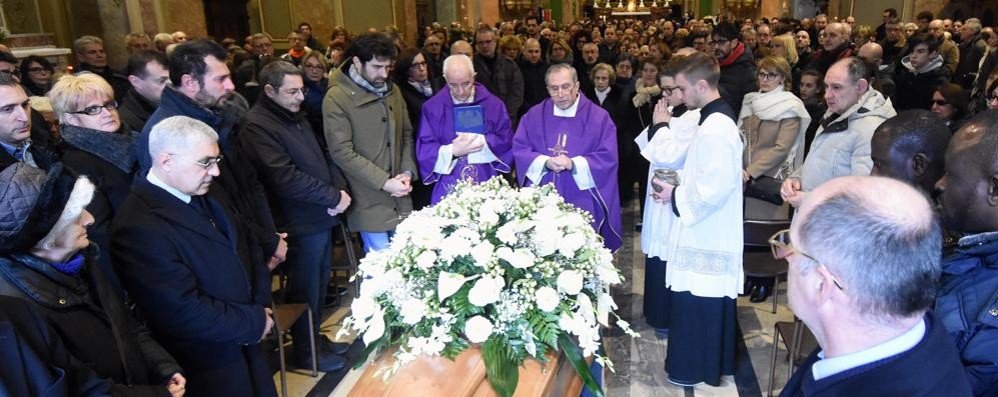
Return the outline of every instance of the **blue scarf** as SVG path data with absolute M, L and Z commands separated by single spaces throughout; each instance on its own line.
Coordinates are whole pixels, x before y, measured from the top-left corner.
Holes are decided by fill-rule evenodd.
M 84 256 L 82 252 L 77 252 L 75 255 L 65 262 L 53 262 L 49 264 L 60 272 L 68 275 L 75 276 L 78 274 L 83 267 L 84 263 Z

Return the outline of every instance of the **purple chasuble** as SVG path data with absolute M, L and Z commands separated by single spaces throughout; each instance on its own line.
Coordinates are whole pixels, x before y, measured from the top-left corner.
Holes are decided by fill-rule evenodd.
M 482 182 L 502 173 L 510 173 L 512 161 L 512 132 L 511 125 L 504 103 L 480 84 L 476 83 L 473 102 L 465 104 L 455 105 L 449 90 L 442 90 L 426 101 L 422 108 L 422 114 L 416 142 L 416 157 L 424 184 L 434 184 L 431 199 L 432 204 L 437 203 L 462 180 L 470 179 L 476 182 Z M 456 163 L 449 175 L 433 172 L 441 146 L 449 145 L 458 136 L 454 130 L 454 107 L 459 106 L 472 106 L 479 105 L 484 112 L 485 138 L 488 147 L 498 160 L 485 164 L 468 164 L 468 156 L 456 157 Z
M 557 190 L 567 202 L 591 214 L 593 218 L 592 226 L 604 239 L 604 245 L 614 251 L 622 245 L 621 222 L 617 175 L 618 163 L 616 133 L 616 127 L 605 110 L 580 94 L 575 117 L 561 117 L 553 115 L 554 102 L 549 98 L 531 108 L 521 119 L 513 141 L 513 151 L 518 181 L 522 187 L 554 183 Z M 527 170 L 539 155 L 552 156 L 551 148 L 555 147 L 560 133 L 566 134 L 565 147 L 567 157 L 583 156 L 588 162 L 594 185 L 592 189 L 580 190 L 571 173 L 579 169 L 573 164 L 573 170 L 556 173 L 548 170 L 538 183 L 526 177 Z

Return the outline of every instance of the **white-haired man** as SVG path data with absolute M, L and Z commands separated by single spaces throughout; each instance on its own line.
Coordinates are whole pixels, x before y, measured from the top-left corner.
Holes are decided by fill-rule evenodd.
M 511 123 L 504 103 L 481 84 L 475 82 L 475 70 L 472 60 L 466 56 L 458 54 L 447 57 L 443 64 L 443 73 L 448 90 L 437 93 L 424 104 L 416 145 L 416 155 L 420 173 L 426 184 L 434 184 L 431 203 L 436 203 L 444 196 L 461 180 L 484 181 L 501 173 L 510 173 L 512 164 L 512 134 Z

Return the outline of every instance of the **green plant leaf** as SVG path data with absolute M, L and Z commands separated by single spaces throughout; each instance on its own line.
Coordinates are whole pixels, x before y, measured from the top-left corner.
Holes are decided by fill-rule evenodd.
M 378 339 L 369 345 L 361 352 L 353 366 L 353 369 L 359 369 L 365 365 L 369 355 L 376 350 L 382 345 L 386 338 L 387 337 L 383 337 Z
M 575 369 L 582 380 L 587 389 L 597 397 L 603 397 L 603 391 L 599 386 L 589 369 L 589 367 L 577 345 L 566 332 L 562 332 L 558 339 L 561 349 L 565 352 L 565 356 Z
M 483 358 L 486 368 L 488 379 L 492 387 L 500 397 L 511 397 L 515 391 L 518 383 L 518 369 L 517 362 L 513 360 L 512 354 L 508 346 L 508 342 L 502 338 L 494 336 L 488 339 L 482 345 Z

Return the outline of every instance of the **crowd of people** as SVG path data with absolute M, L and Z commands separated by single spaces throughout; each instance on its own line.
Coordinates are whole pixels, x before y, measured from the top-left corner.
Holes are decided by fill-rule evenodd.
M 282 298 L 321 313 L 329 293 L 335 227 L 359 233 L 365 252 L 386 248 L 405 216 L 439 201 L 461 181 L 505 177 L 521 186 L 553 184 L 566 201 L 588 212 L 607 249 L 616 250 L 624 243 L 620 208 L 639 202 L 642 251 L 647 255 L 643 315 L 658 337 L 669 339 L 665 368 L 669 381 L 679 385 L 718 384 L 735 369 L 736 298 L 765 301 L 774 287 L 772 279 L 744 278 L 742 220 L 792 221 L 791 227 L 771 238 L 774 255 L 789 262 L 789 306 L 815 334 L 820 346 L 784 388 L 783 395 L 993 395 L 998 393 L 998 210 L 998 50 L 998 33 L 975 18 L 953 22 L 922 11 L 909 23 L 888 8 L 876 29 L 821 14 L 803 20 L 708 18 L 580 20 L 563 27 L 535 16 L 495 24 L 426 26 L 411 44 L 392 26 L 359 34 L 337 27 L 323 44 L 305 22 L 287 35 L 289 50 L 278 55 L 269 34 L 260 32 L 237 40 L 189 39 L 184 32 L 126 35 L 127 68 L 120 72 L 109 67 L 101 37 L 82 36 L 73 43 L 74 67 L 64 75 L 42 56 L 19 59 L 0 47 L 0 297 L 0 332 L 19 336 L 1 339 L 0 391 L 31 396 L 55 386 L 80 395 L 277 395 L 261 343 L 273 329 L 271 274 L 286 278 Z M 306 344 L 323 316 L 299 319 L 290 330 L 294 364 L 308 368 L 314 354 L 322 371 L 340 371 L 348 346 L 323 337 Z M 47 102 L 58 125 L 46 121 Z

